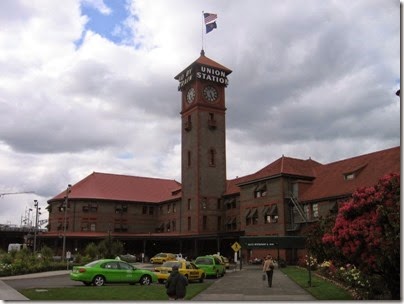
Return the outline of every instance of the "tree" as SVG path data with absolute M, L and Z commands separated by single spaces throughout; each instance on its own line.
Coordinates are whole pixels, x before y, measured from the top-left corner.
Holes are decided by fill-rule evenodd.
M 348 259 L 362 271 L 369 275 L 380 275 L 384 280 L 391 294 L 392 299 L 400 299 L 400 175 L 396 173 L 392 173 L 381 178 L 376 186 L 360 188 L 352 195 L 352 199 L 342 205 L 338 213 L 332 233 L 328 233 L 323 236 L 323 240 L 324 244 L 331 244 L 335 246 L 340 250 L 344 257 Z

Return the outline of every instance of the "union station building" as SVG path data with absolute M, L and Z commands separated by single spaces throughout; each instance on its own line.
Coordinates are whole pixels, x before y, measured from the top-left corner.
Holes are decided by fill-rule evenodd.
M 136 254 L 142 253 L 149 257 L 159 252 L 181 253 L 188 257 L 219 252 L 228 257 L 234 257 L 234 243 L 240 244 L 243 262 L 252 257 L 262 257 L 269 252 L 274 256 L 292 263 L 305 254 L 304 245 L 305 232 L 310 225 L 331 213 L 336 213 L 340 204 L 348 199 L 357 188 L 375 185 L 383 175 L 400 171 L 400 146 L 322 165 L 313 159 L 299 159 L 282 156 L 257 172 L 231 180 L 226 179 L 226 101 L 225 94 L 231 70 L 207 57 L 203 50 L 198 58 L 175 77 L 179 84 L 178 89 L 181 93 L 181 138 L 182 142 L 181 183 L 175 180 L 94 172 L 48 201 L 49 220 L 48 231 L 39 236 L 42 241 L 62 255 L 62 238 L 66 240 L 66 250 L 73 253 L 82 251 L 89 242 L 98 242 L 108 237 L 121 241 L 127 253 Z

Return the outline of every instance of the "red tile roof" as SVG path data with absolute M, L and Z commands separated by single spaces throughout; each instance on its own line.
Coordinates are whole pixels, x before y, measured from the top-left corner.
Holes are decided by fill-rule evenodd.
M 174 180 L 154 178 L 131 176 L 94 172 L 76 184 L 72 186 L 69 198 L 74 199 L 88 199 L 115 200 L 145 202 L 155 203 L 180 198 L 182 193 L 179 191 L 181 184 Z M 48 201 L 51 202 L 55 200 L 63 199 L 65 195 L 65 190 L 55 197 Z
M 323 198 L 339 196 L 351 194 L 359 187 L 375 185 L 380 178 L 386 174 L 393 172 L 400 172 L 400 147 L 392 148 L 355 157 L 323 165 L 311 159 L 305 160 L 296 159 L 283 156 L 274 162 L 253 174 L 227 181 L 227 189 L 225 195 L 239 194 L 240 190 L 239 185 L 251 183 L 265 178 L 274 177 L 281 175 L 292 175 L 298 177 L 305 177 L 313 180 L 311 185 L 305 193 L 299 195 L 299 200 L 304 201 L 315 200 Z M 344 175 L 357 172 L 357 176 L 351 180 L 345 180 Z
M 181 74 L 184 74 L 182 73 L 190 68 L 188 67 L 190 67 L 195 64 L 204 65 L 219 69 L 225 71 L 226 75 L 230 74 L 232 71 L 226 67 L 207 57 L 201 51 L 201 54 L 199 58 L 192 63 L 186 68 L 182 71 L 176 76 L 173 78 L 178 79 Z
M 251 183 L 261 180 L 282 175 L 290 175 L 311 180 L 311 184 L 305 192 L 299 195 L 300 201 L 311 201 L 331 197 L 341 196 L 353 193 L 359 187 L 375 185 L 383 175 L 393 172 L 400 172 L 400 147 L 393 148 L 371 153 L 327 164 L 321 164 L 311 159 L 303 160 L 283 156 L 255 173 L 227 181 L 227 187 L 225 195 L 236 195 L 240 193 L 240 185 Z M 174 180 L 101 173 L 94 172 L 73 186 L 69 197 L 73 199 L 99 199 L 157 203 L 181 198 L 181 184 Z M 356 172 L 356 177 L 351 180 L 344 179 L 345 175 Z M 65 191 L 48 201 L 63 199 L 65 195 Z
M 324 166 L 320 166 L 316 168 L 316 178 L 313 182 L 312 186 L 302 195 L 298 198 L 303 201 L 315 200 L 321 198 L 334 197 L 339 195 L 352 194 L 358 187 L 372 186 L 376 184 L 380 178 L 387 174 L 394 172 L 400 173 L 400 146 L 392 148 L 339 161 L 331 163 Z M 351 173 L 356 173 L 356 177 L 350 180 L 346 180 L 344 176 Z

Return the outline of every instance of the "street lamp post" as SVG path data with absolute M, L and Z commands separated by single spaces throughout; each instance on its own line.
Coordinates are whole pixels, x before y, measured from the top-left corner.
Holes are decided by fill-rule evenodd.
M 41 208 L 38 207 L 38 201 L 36 200 L 34 200 L 34 206 L 36 209 L 35 223 L 34 230 L 34 246 L 33 250 L 35 254 L 36 251 L 36 245 L 37 235 L 38 225 L 39 211 Z
M 67 218 L 67 214 L 68 198 L 69 194 L 71 191 L 71 185 L 69 184 L 66 190 L 66 194 L 63 206 L 64 210 L 64 220 L 63 235 L 63 239 L 62 256 L 62 260 L 64 261 L 66 257 L 66 251 L 65 253 L 66 247 L 66 234 Z

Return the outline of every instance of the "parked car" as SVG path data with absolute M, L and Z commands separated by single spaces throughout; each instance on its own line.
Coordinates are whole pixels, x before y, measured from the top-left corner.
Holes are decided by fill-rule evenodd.
M 221 255 L 215 254 L 212 255 L 216 257 L 225 265 L 226 270 L 227 269 L 231 268 L 230 267 L 230 264 L 228 258 L 225 257 Z
M 251 258 L 249 261 L 250 264 L 259 265 L 257 264 L 262 264 L 263 262 L 263 260 L 259 258 L 255 257 L 256 258 Z
M 171 253 L 159 253 L 150 259 L 150 262 L 153 264 L 161 264 L 167 261 L 174 260 L 176 260 L 176 255 Z
M 162 264 L 161 266 L 155 267 L 155 270 L 159 283 L 164 283 L 167 279 L 172 271 L 172 267 L 176 264 L 179 268 L 179 272 L 185 276 L 189 281 L 197 281 L 203 283 L 205 276 L 205 271 L 197 266 L 193 263 L 183 259 L 178 261 L 168 261 Z
M 155 273 L 149 270 L 141 269 L 134 266 L 124 261 L 113 259 L 102 259 L 93 261 L 83 266 L 74 266 L 70 274 L 70 279 L 76 281 L 80 281 L 88 286 L 90 285 L 101 286 L 107 283 L 128 283 L 132 284 L 139 283 L 142 285 L 149 285 L 152 283 L 157 282 L 157 277 Z
M 119 258 L 124 261 L 129 263 L 133 263 L 137 262 L 137 258 L 136 255 L 126 254 L 124 255 L 119 255 Z
M 200 256 L 196 258 L 194 264 L 199 268 L 203 269 L 205 272 L 206 276 L 214 276 L 218 278 L 219 277 L 224 276 L 225 272 L 226 272 L 225 267 L 225 265 L 216 257 L 212 255 L 209 255 L 205 256 Z

